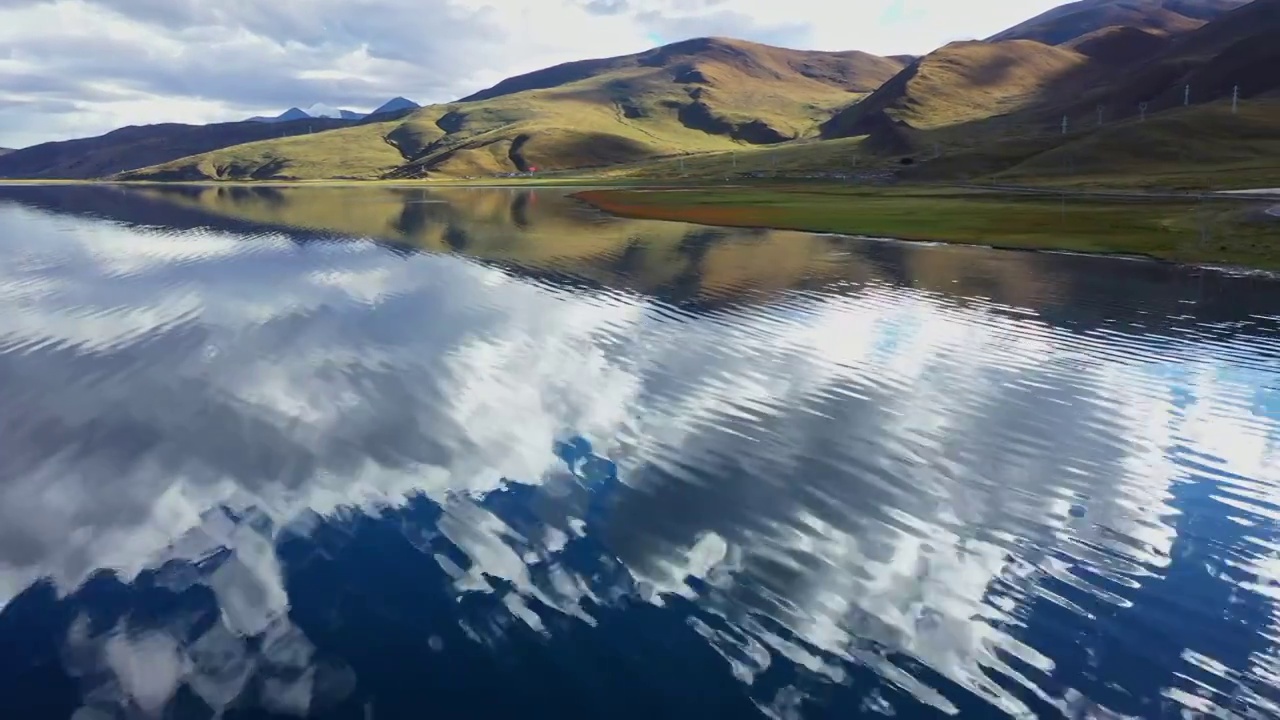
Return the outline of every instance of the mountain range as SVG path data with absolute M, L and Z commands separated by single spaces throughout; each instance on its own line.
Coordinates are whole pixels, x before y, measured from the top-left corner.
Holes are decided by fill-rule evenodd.
M 276 116 L 255 116 L 248 118 L 246 122 L 255 122 L 274 123 L 310 119 L 325 118 L 347 120 L 358 120 L 377 115 L 381 115 L 415 109 L 420 107 L 417 103 L 402 97 L 397 97 L 388 101 L 369 113 L 361 113 L 344 109 L 334 108 L 321 104 L 316 104 L 304 110 L 297 107 L 293 107 Z
M 1148 138 L 1163 132 L 1191 132 L 1179 151 L 1185 156 L 1195 142 L 1223 161 L 1260 163 L 1280 140 L 1280 4 L 1277 0 L 1083 0 L 1052 10 L 984 40 L 952 43 L 922 56 L 792 50 L 727 38 L 698 38 L 626 56 L 577 61 L 514 77 L 456 101 L 423 107 L 399 97 L 362 119 L 343 119 L 342 111 L 321 106 L 238 124 L 127 128 L 96 138 L 35 146 L 0 157 L 0 177 L 105 177 L 157 180 L 369 179 L 473 176 L 539 170 L 610 168 L 642 174 L 652 167 L 668 172 L 679 157 L 724 171 L 763 157 L 792 169 L 888 165 L 934 176 L 1041 172 L 1068 157 L 1087 165 L 1113 154 L 1132 164 L 1164 162 L 1159 144 L 1135 145 L 1125 130 L 1141 120 Z M 1229 99 L 1237 86 L 1246 107 L 1232 115 Z

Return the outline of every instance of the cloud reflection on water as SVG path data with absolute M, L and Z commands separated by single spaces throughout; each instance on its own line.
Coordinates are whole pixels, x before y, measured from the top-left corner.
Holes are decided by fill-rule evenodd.
M 0 381 L 9 398 L 0 418 L 0 605 L 43 578 L 70 594 L 105 567 L 127 582 L 153 568 L 174 588 L 208 587 L 221 613 L 216 624 L 169 618 L 144 632 L 95 632 L 80 619 L 67 639 L 68 664 L 87 680 L 91 705 L 159 711 L 184 684 L 213 708 L 225 707 L 253 681 L 266 708 L 304 713 L 319 695 L 356 682 L 340 660 L 314 661 L 315 645 L 290 619 L 290 594 L 276 545 L 353 512 L 377 516 L 424 495 L 441 508 L 434 529 L 406 527 L 406 536 L 451 576 L 455 593 L 497 593 L 511 619 L 548 634 L 548 609 L 594 624 L 593 609 L 633 598 L 664 606 L 680 595 L 724 622 L 689 621 L 745 684 L 784 661 L 828 682 L 845 681 L 849 667 L 868 666 L 924 703 L 955 712 L 955 696 L 897 658 L 905 656 L 1014 715 L 1031 715 L 1029 694 L 1074 713 L 1090 701 L 1054 688 L 1052 651 L 1023 630 L 1042 600 L 1087 617 L 1083 597 L 1124 609 L 1139 586 L 1168 572 L 1181 513 L 1173 501 L 1180 484 L 1218 483 L 1217 503 L 1273 535 L 1280 463 L 1274 393 L 1278 372 L 1252 360 L 1249 334 L 1189 353 L 1165 337 L 1121 333 L 1089 335 L 990 304 L 958 305 L 935 294 L 877 280 L 694 315 L 631 291 L 568 289 L 451 256 L 391 253 L 366 241 L 300 246 L 276 237 L 243 238 L 210 230 L 147 230 L 2 207 L 0 224 L 11 260 L 1 271 L 0 349 Z M 619 483 L 585 488 L 550 450 L 572 433 L 586 436 L 619 467 Z M 626 583 L 566 559 L 584 537 L 600 563 L 617 562 Z M 507 518 L 490 500 L 522 487 L 537 518 Z M 800 686 L 755 701 L 778 713 L 807 691 Z M 1247 683 L 1274 676 L 1274 662 L 1262 660 Z

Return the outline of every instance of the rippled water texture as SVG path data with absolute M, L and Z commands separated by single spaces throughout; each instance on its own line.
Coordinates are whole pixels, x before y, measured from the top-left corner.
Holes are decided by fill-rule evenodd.
M 127 190 L 96 187 L 8 187 L 0 198 L 0 719 L 281 717 L 424 718 L 845 718 L 858 716 L 1275 717 L 1280 711 L 1280 281 L 1142 262 L 610 220 L 555 191 L 298 188 Z

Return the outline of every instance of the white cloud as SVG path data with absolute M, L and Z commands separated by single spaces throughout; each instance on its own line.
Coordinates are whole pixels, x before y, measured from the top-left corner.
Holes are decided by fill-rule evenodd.
M 858 49 L 881 54 L 922 53 L 953 39 L 986 36 L 1050 7 L 1054 0 L 1000 1 L 974 6 L 943 0 L 876 0 L 842 4 L 823 0 L 690 2 L 686 0 L 632 0 L 613 2 L 574 0 L 364 0 L 360 2 L 235 0 L 217 3 L 182 0 L 26 0 L 0 5 L 0 44 L 8 53 L 0 62 L 0 146 L 21 147 L 43 141 L 98 134 L 130 123 L 226 121 L 320 103 L 366 111 L 397 94 L 425 103 L 449 101 L 486 87 L 505 77 L 569 60 L 622 54 L 697 35 L 727 35 L 771 43 L 825 50 Z

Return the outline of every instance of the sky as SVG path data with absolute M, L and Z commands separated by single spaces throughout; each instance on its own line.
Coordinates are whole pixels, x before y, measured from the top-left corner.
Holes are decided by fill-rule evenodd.
M 133 123 L 230 121 L 319 103 L 365 112 L 398 95 L 426 104 L 455 100 L 512 75 L 571 60 L 625 54 L 692 37 L 719 35 L 802 49 L 865 51 L 880 54 L 922 54 L 952 40 L 983 38 L 1060 3 L 1056 0 L 989 0 L 983 3 L 959 3 L 954 0 L 863 0 L 843 3 L 827 0 L 374 0 L 0 0 L 0 147 L 19 148 L 46 141 L 94 135 Z

